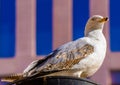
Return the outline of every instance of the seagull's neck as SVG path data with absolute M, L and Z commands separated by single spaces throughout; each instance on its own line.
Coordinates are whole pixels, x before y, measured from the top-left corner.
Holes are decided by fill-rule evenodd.
M 94 30 L 86 34 L 85 37 L 90 37 L 91 38 L 98 39 L 98 40 L 102 38 L 104 38 L 104 36 L 101 29 L 97 29 L 99 30 Z

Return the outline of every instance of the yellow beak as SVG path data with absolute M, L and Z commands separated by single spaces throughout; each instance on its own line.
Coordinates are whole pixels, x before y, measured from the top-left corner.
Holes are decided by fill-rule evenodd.
M 99 22 L 102 22 L 100 23 L 108 21 L 108 17 L 106 17 L 102 18 Z

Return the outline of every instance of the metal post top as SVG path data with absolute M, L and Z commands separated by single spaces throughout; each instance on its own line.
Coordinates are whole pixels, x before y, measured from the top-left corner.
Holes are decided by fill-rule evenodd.
M 17 83 L 16 85 L 100 85 L 88 79 L 80 78 L 65 76 L 48 76 L 46 77 L 39 77 L 28 80 L 30 79 L 28 79 L 25 81 Z

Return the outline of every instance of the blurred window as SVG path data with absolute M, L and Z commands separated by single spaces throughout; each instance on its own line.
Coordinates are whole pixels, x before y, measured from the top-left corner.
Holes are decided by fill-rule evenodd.
M 84 36 L 84 30 L 87 19 L 88 21 L 89 15 L 89 0 L 73 0 L 73 40 L 77 39 Z
M 0 0 L 0 58 L 11 57 L 13 57 L 15 54 L 15 0 Z
M 120 85 L 120 71 L 111 71 L 112 83 L 111 85 Z
M 36 27 L 37 25 L 36 30 L 36 45 L 37 55 L 44 55 L 50 53 L 52 50 L 52 0 L 37 0 L 37 6 L 36 11 L 37 9 L 36 14 L 37 14 L 36 17 Z
M 110 0 L 110 45 L 111 51 L 115 52 L 116 51 L 120 51 L 120 12 L 119 7 L 120 9 L 120 0 Z

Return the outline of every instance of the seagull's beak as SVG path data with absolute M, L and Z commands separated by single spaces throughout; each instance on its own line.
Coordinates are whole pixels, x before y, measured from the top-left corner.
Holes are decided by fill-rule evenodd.
M 108 17 L 106 17 L 102 18 L 99 22 L 102 22 L 100 23 L 108 21 Z

